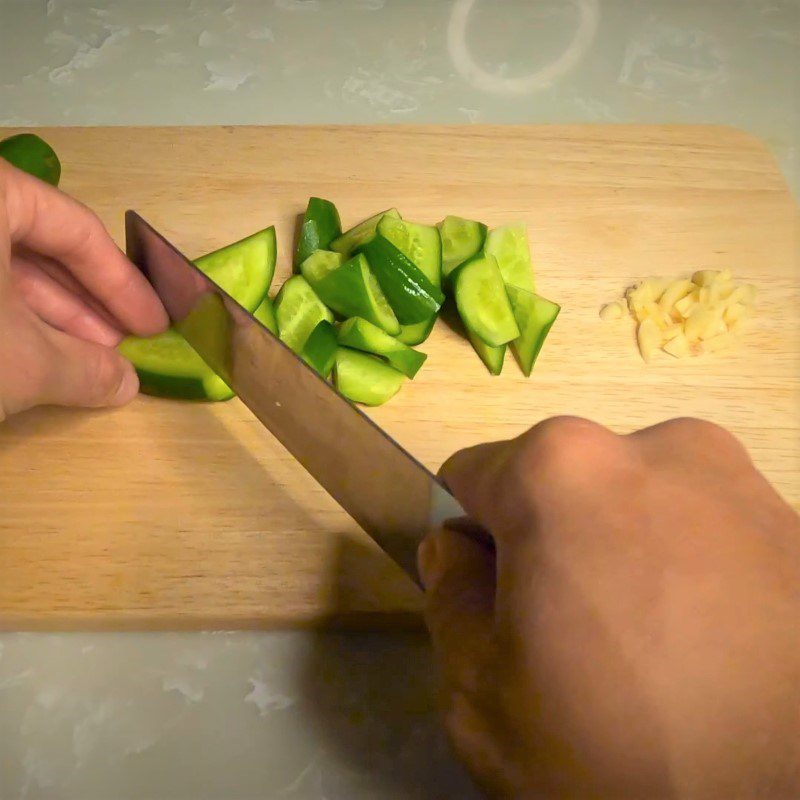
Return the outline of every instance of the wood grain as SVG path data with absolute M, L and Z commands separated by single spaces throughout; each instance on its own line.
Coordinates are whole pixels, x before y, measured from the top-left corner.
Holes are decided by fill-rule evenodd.
M 275 222 L 280 242 L 279 280 L 287 274 L 295 221 L 310 193 L 335 199 L 348 225 L 381 208 L 397 205 L 408 219 L 435 222 L 448 212 L 496 224 L 520 219 L 529 224 L 540 292 L 562 303 L 564 309 L 530 381 L 510 362 L 501 378 L 490 378 L 463 338 L 441 322 L 426 347 L 431 357 L 417 379 L 373 418 L 433 469 L 455 450 L 485 440 L 511 437 L 551 414 L 578 414 L 625 431 L 678 415 L 698 415 L 728 426 L 745 441 L 758 465 L 796 507 L 800 501 L 800 357 L 798 211 L 772 159 L 757 140 L 729 128 L 604 126 L 477 127 L 246 128 L 59 128 L 42 131 L 64 160 L 63 188 L 95 209 L 121 243 L 123 209 L 133 206 L 188 254 L 198 255 Z M 0 428 L 0 626 L 7 629 L 272 627 L 331 623 L 380 624 L 415 621 L 421 599 L 407 580 L 237 401 L 221 405 L 188 405 L 143 398 L 121 411 L 103 412 L 43 409 L 11 419 Z M 676 275 L 700 268 L 727 268 L 760 287 L 760 310 L 743 349 L 711 360 L 640 362 L 629 326 L 600 323 L 597 309 L 639 276 Z

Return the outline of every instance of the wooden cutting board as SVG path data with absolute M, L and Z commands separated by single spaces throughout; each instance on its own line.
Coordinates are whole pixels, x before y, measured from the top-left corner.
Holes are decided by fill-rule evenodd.
M 388 406 L 371 412 L 375 420 L 433 469 L 456 449 L 486 440 L 512 437 L 543 418 L 558 414 L 583 414 L 622 432 L 678 415 L 699 415 L 729 427 L 745 441 L 758 465 L 796 507 L 800 501 L 800 360 L 798 210 L 765 147 L 747 134 L 720 127 L 580 126 L 473 127 L 57 128 L 42 132 L 64 160 L 63 188 L 95 209 L 120 243 L 124 208 L 135 207 L 187 253 L 196 256 L 275 222 L 280 248 L 276 286 L 288 273 L 295 222 L 311 193 L 335 200 L 347 225 L 393 204 L 409 219 L 434 223 L 448 213 L 481 219 L 491 226 L 520 219 L 530 226 L 539 291 L 564 306 L 531 380 L 524 380 L 510 358 L 502 377 L 490 378 L 465 341 L 441 322 L 424 348 L 430 355 L 424 370 Z M 240 404 L 194 405 L 142 398 L 123 410 L 104 412 L 42 409 L 10 419 L 0 427 L 0 626 L 4 628 L 224 628 L 404 622 L 416 620 L 421 598 L 410 583 Z M 684 364 L 665 357 L 646 367 L 637 354 L 630 325 L 601 323 L 597 310 L 639 277 L 725 267 L 760 287 L 760 310 L 743 347 L 736 353 Z

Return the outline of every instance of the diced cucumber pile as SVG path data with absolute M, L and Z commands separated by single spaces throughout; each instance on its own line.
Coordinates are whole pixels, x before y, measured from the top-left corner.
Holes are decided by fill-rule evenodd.
M 524 374 L 528 376 L 561 307 L 536 295 L 527 232 L 521 223 L 490 230 L 480 222 L 449 216 L 436 226 L 407 222 L 395 208 L 380 212 L 342 233 L 338 209 L 329 200 L 310 198 L 304 217 L 293 262 L 296 270 L 272 300 L 268 294 L 277 261 L 274 227 L 196 260 L 198 266 L 325 379 L 331 377 L 339 392 L 352 401 L 373 406 L 385 403 L 398 392 L 406 380 L 415 378 L 427 356 L 414 348 L 429 338 L 447 294 L 452 296 L 472 346 L 493 376 L 501 373 L 507 347 L 511 347 Z M 127 338 L 119 348 L 136 366 L 144 393 L 188 399 L 225 400 L 234 394 L 205 364 L 175 329 L 151 339 Z

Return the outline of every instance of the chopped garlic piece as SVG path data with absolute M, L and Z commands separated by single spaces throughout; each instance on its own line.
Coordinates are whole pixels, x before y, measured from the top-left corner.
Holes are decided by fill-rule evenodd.
M 674 308 L 683 319 L 687 319 L 697 305 L 697 299 L 690 293 L 674 304 Z
M 689 342 L 683 334 L 679 334 L 664 344 L 662 349 L 670 355 L 676 358 L 684 358 L 692 356 L 692 351 Z
M 703 270 L 693 273 L 692 280 L 697 286 L 704 287 L 711 286 L 717 279 L 720 275 L 720 271 L 716 270 Z
M 623 306 L 620 302 L 616 301 L 603 306 L 600 312 L 600 318 L 605 321 L 615 320 L 622 318 L 625 310 Z
M 695 287 L 692 281 L 688 280 L 679 280 L 672 283 L 666 288 L 658 303 L 665 312 L 670 313 L 672 309 L 677 303 L 690 294 Z
M 637 339 L 641 355 L 645 362 L 649 362 L 656 351 L 661 347 L 662 339 L 661 332 L 653 320 L 649 319 L 645 319 L 639 326 L 637 333 Z

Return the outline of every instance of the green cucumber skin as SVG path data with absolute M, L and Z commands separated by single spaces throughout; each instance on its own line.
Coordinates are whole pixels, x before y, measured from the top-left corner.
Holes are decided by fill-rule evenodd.
M 437 288 L 441 288 L 442 280 L 442 241 L 438 227 L 398 220 L 394 220 L 384 217 L 379 224 L 377 230 L 406 256 L 428 279 Z M 400 241 L 398 241 L 395 232 L 399 235 Z M 419 247 L 414 247 L 415 242 Z
M 338 345 L 338 340 L 336 330 L 330 322 L 323 319 L 314 329 L 304 344 L 300 358 L 324 378 L 328 378 L 334 366 Z
M 350 318 L 339 328 L 338 339 L 341 345 L 383 357 L 389 365 L 401 372 L 409 378 L 414 378 L 426 360 L 427 355 L 413 349 L 398 341 L 367 321 L 359 318 Z
M 296 268 L 316 250 L 327 250 L 333 240 L 341 236 L 341 223 L 338 211 L 332 202 L 318 197 L 311 197 L 308 202 L 301 229 L 294 263 Z
M 346 348 L 341 346 L 337 351 L 334 373 L 334 382 L 338 391 L 349 400 L 369 406 L 378 406 L 384 404 L 399 392 L 406 378 L 399 372 L 373 356 Z
M 5 138 L 0 143 L 0 156 L 17 168 L 53 186 L 58 186 L 62 170 L 60 161 L 51 146 L 37 135 L 29 132 L 25 132 Z
M 161 373 L 155 373 L 146 369 L 135 366 L 140 383 L 140 392 L 147 395 L 162 398 L 176 400 L 215 402 L 227 401 L 236 395 L 222 380 L 212 373 L 204 378 L 185 376 L 172 376 Z
M 507 349 L 507 345 L 502 345 L 498 347 L 493 347 L 487 344 L 479 337 L 468 331 L 468 337 L 475 351 L 492 376 L 499 376 L 502 372 Z
M 427 340 L 434 328 L 439 315 L 434 315 L 420 323 L 401 326 L 400 332 L 396 337 L 399 342 L 411 346 L 415 346 L 423 343 Z
M 422 322 L 438 312 L 444 300 L 444 296 L 413 263 L 397 248 L 377 232 L 372 240 L 362 246 L 360 250 L 365 256 L 399 322 L 405 325 Z
M 453 286 L 457 308 L 462 321 L 467 329 L 492 347 L 499 347 L 517 338 L 520 333 L 507 291 L 494 257 L 481 253 L 463 264 L 452 273 Z M 500 317 L 488 321 L 483 313 L 483 309 L 475 306 L 471 293 L 470 283 L 475 280 L 482 280 L 493 285 L 489 287 L 490 293 L 494 293 L 500 306 Z
M 342 253 L 345 257 L 349 257 L 357 252 L 359 247 L 373 236 L 378 225 L 383 217 L 387 216 L 397 219 L 402 219 L 396 208 L 391 208 L 366 219 L 344 233 L 330 243 L 330 249 Z
M 512 350 L 524 375 L 529 378 L 541 350 L 561 310 L 559 305 L 518 287 L 511 286 L 508 290 L 521 334 L 511 345 Z

